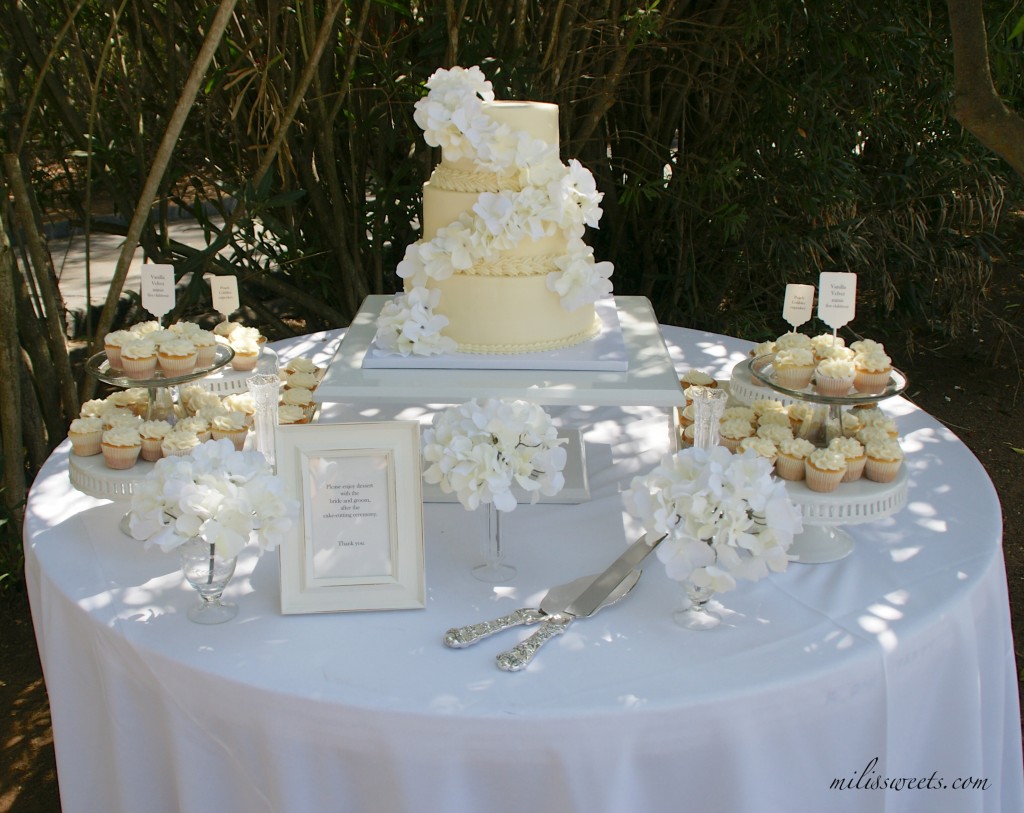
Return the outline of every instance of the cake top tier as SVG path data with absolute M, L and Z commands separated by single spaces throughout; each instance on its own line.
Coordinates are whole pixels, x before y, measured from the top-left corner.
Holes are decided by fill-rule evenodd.
M 553 155 L 558 156 L 559 136 L 559 110 L 557 105 L 532 101 L 491 101 L 480 104 L 480 115 L 488 117 L 497 126 L 486 144 L 482 144 L 469 151 L 461 143 L 457 149 L 442 146 L 442 162 L 454 168 L 468 170 L 477 166 L 479 157 L 492 157 L 488 147 L 500 133 L 507 138 L 524 136 L 541 142 L 546 146 L 554 148 Z

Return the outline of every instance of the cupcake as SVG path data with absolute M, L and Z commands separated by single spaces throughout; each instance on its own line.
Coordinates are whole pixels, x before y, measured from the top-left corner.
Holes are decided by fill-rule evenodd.
M 231 365 L 234 370 L 245 372 L 252 371 L 256 367 L 260 354 L 260 347 L 255 341 L 247 340 L 240 340 L 236 342 L 233 338 L 230 345 L 234 351 L 234 355 L 231 361 Z
M 135 428 L 118 427 L 104 431 L 101 441 L 101 448 L 107 468 L 122 470 L 132 468 L 136 463 L 140 455 L 142 443 L 139 433 Z
M 726 408 L 721 412 L 720 421 L 738 419 L 746 421 L 752 424 L 756 421 L 756 416 L 754 412 L 751 408 L 744 406 L 731 406 Z
M 841 482 L 852 482 L 861 478 L 866 464 L 866 457 L 863 445 L 856 438 L 842 437 L 835 437 L 830 442 L 828 448 L 842 453 L 846 460 L 847 470 L 843 477 Z
M 204 442 L 211 439 L 211 433 L 208 421 L 198 416 L 190 416 L 177 422 L 174 429 L 195 434 L 200 442 Z
M 681 376 L 680 381 L 681 386 L 685 389 L 691 386 L 702 386 L 712 388 L 718 387 L 717 381 L 709 374 L 700 370 L 692 369 L 687 371 Z
M 234 393 L 223 398 L 222 402 L 225 408 L 230 411 L 237 411 L 245 414 L 251 426 L 256 410 L 256 405 L 254 396 L 249 391 L 239 393 Z
M 82 417 L 72 420 L 68 432 L 68 436 L 72 444 L 72 454 L 79 456 L 92 456 L 100 453 L 101 449 L 100 443 L 104 430 L 102 419 L 96 417 Z
M 802 438 L 791 438 L 782 441 L 777 447 L 777 454 L 775 462 L 775 472 L 782 479 L 793 481 L 803 480 L 805 476 L 805 459 L 816 449 L 812 442 Z
M 81 404 L 79 417 L 100 417 L 106 409 L 112 408 L 110 403 L 106 398 L 89 399 Z
M 197 352 L 196 367 L 203 368 L 211 366 L 215 362 L 217 343 L 215 334 L 210 331 L 204 330 L 199 330 L 188 337 L 191 342 L 195 345 Z
M 193 322 L 185 320 L 181 320 L 171 325 L 166 329 L 177 337 L 190 339 L 194 335 L 199 332 L 203 332 L 201 327 L 197 324 Z
M 138 338 L 152 337 L 152 335 L 161 332 L 163 328 L 159 321 L 153 320 L 137 323 L 131 327 L 129 332 L 134 336 Z
M 690 424 L 682 429 L 680 436 L 680 442 L 683 447 L 693 446 L 695 441 L 695 424 Z
M 813 352 L 811 338 L 804 334 L 794 331 L 790 331 L 778 337 L 775 342 L 776 353 L 786 350 L 795 349 L 805 349 Z
M 278 407 L 278 423 L 282 425 L 300 424 L 304 424 L 308 422 L 308 417 L 305 410 L 298 406 L 285 404 Z M 691 436 L 691 446 L 692 444 L 692 434 Z
M 848 394 L 854 382 L 856 371 L 854 362 L 841 359 L 823 359 L 817 364 L 814 374 L 815 389 L 817 393 L 827 396 L 844 396 Z
M 831 492 L 838 487 L 847 470 L 846 458 L 841 452 L 826 448 L 818 448 L 805 458 L 805 480 L 809 489 L 818 492 Z
M 160 459 L 163 455 L 161 445 L 164 438 L 172 429 L 171 424 L 162 420 L 145 421 L 137 428 L 142 442 L 141 453 L 141 459 L 152 462 Z
M 130 410 L 126 409 L 117 409 L 106 412 L 101 418 L 105 430 L 117 428 L 128 428 L 137 429 L 143 422 L 142 418 Z
M 685 407 L 676 409 L 678 425 L 682 428 L 684 428 L 693 424 L 695 419 L 694 414 L 695 408 L 693 403 L 689 403 Z
M 815 355 L 819 360 L 828 357 L 826 354 L 832 353 L 837 349 L 845 349 L 845 340 L 841 337 L 828 333 L 824 333 L 813 337 L 810 340 L 811 347 Z
M 296 387 L 284 390 L 280 399 L 280 404 L 289 404 L 301 407 L 311 413 L 314 406 L 314 399 L 311 391 L 305 388 Z
M 892 439 L 886 429 L 882 426 L 877 426 L 867 425 L 856 432 L 855 437 L 865 447 L 874 442 L 883 441 Z
M 286 388 L 294 388 L 298 387 L 305 388 L 311 391 L 315 390 L 319 383 L 319 379 L 314 373 L 302 372 L 295 372 L 281 380 Z
M 767 412 L 757 417 L 756 424 L 758 428 L 766 426 L 780 426 L 785 427 L 792 432 L 792 425 L 787 411 L 779 411 L 777 412 Z
M 855 358 L 855 352 L 849 348 L 836 345 L 838 346 L 824 346 L 814 354 L 819 361 L 829 359 L 851 361 Z
M 792 429 L 787 425 L 769 424 L 759 425 L 754 433 L 758 437 L 770 441 L 776 446 L 783 441 L 793 437 Z
M 155 343 L 147 339 L 135 339 L 124 344 L 121 349 L 121 366 L 128 378 L 137 379 L 149 379 L 153 378 L 157 365 L 157 352 Z
M 750 351 L 750 356 L 753 358 L 760 356 L 772 354 L 777 351 L 776 345 L 774 341 L 766 341 L 755 345 Z
M 894 439 L 898 437 L 898 430 L 895 420 L 880 410 L 875 410 L 864 413 L 858 416 L 865 427 L 876 427 L 884 430 L 889 437 Z
M 158 365 L 167 377 L 173 377 L 187 375 L 195 369 L 197 362 L 197 350 L 192 341 L 186 338 L 173 338 L 160 343 L 158 351 Z
M 188 416 L 213 414 L 226 410 L 219 395 L 199 388 L 202 391 L 192 393 L 184 405 Z
M 721 422 L 719 429 L 720 444 L 731 451 L 735 452 L 740 442 L 745 438 L 752 437 L 754 433 L 753 427 L 750 422 L 740 418 L 735 418 Z
M 188 456 L 201 442 L 195 432 L 180 428 L 180 424 L 174 427 L 171 432 L 167 433 L 161 442 L 161 450 L 164 457 L 181 456 Z
M 240 323 L 232 322 L 226 320 L 215 325 L 212 331 L 215 336 L 219 337 L 227 342 L 230 338 L 235 329 L 242 327 Z
M 232 442 L 236 450 L 242 451 L 248 432 L 248 427 L 246 423 L 246 417 L 242 412 L 226 411 L 212 418 L 210 425 L 211 433 L 214 440 L 226 438 Z
M 892 370 L 890 357 L 880 350 L 857 353 L 854 362 L 856 370 L 855 372 L 854 387 L 858 392 L 869 394 L 882 392 L 888 384 Z
M 850 343 L 849 348 L 856 353 L 861 353 L 884 352 L 884 344 L 870 339 L 861 339 Z
M 106 399 L 107 403 L 112 404 L 119 408 L 129 410 L 137 415 L 144 415 L 148 407 L 149 399 L 147 388 L 137 387 L 133 387 L 122 390 L 119 390 L 108 395 Z
M 766 459 L 773 463 L 776 461 L 778 450 L 775 444 L 770 439 L 754 436 L 744 438 L 738 443 L 736 451 L 740 454 L 750 451 L 758 456 Z
M 890 438 L 869 442 L 865 447 L 866 461 L 863 475 L 868 479 L 876 482 L 885 483 L 891 482 L 896 477 L 903 460 L 904 454 L 898 442 Z
M 121 369 L 121 348 L 127 342 L 133 340 L 134 336 L 129 331 L 123 330 L 117 330 L 106 334 L 104 338 L 104 349 L 110 367 L 114 369 Z
M 814 403 L 803 401 L 790 405 L 787 411 L 787 415 L 792 429 L 795 435 L 800 433 L 801 428 L 804 423 L 814 421 L 818 406 Z
M 321 378 L 323 370 L 310 360 L 302 357 L 298 357 L 288 362 L 283 371 L 287 374 L 298 372 L 312 373 Z
M 809 349 L 802 348 L 780 350 L 774 357 L 773 364 L 775 382 L 782 387 L 794 390 L 801 390 L 810 383 L 815 367 L 813 352 Z
M 788 409 L 781 400 L 765 398 L 767 399 L 756 399 L 750 403 L 750 407 L 758 418 L 769 413 L 785 413 Z

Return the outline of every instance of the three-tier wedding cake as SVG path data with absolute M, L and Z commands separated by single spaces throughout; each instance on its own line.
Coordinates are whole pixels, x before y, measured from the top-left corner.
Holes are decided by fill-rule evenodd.
M 478 67 L 437 70 L 427 83 L 428 94 L 416 104 L 414 117 L 429 145 L 442 148 L 442 160 L 423 189 L 423 235 L 408 248 L 398 269 L 405 291 L 385 304 L 378 318 L 376 344 L 382 350 L 409 355 L 445 353 L 525 353 L 573 346 L 595 337 L 602 328 L 593 303 L 611 293 L 612 263 L 595 261 L 592 249 L 582 240 L 586 226 L 598 227 L 601 197 L 591 174 L 575 159 L 564 165 L 559 158 L 558 107 L 547 103 L 495 101 L 492 87 Z

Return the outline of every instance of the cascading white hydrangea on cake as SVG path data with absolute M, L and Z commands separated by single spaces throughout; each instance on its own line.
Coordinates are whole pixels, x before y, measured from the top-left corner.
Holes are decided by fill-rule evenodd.
M 473 207 L 428 239 L 422 239 L 408 246 L 396 272 L 405 282 L 406 293 L 378 320 L 376 343 L 379 348 L 404 355 L 429 355 L 451 351 L 451 347 L 438 339 L 448 324 L 433 313 L 439 302 L 423 293 L 430 280 L 444 281 L 475 266 L 492 264 L 525 239 L 539 240 L 560 233 L 566 237 L 567 249 L 550 264 L 545 288 L 558 296 L 564 309 L 571 312 L 611 294 L 612 262 L 596 262 L 591 248 L 583 240 L 585 227 L 597 228 L 602 214 L 600 194 L 592 174 L 575 159 L 563 165 L 556 146 L 499 122 L 488 114 L 485 103 L 495 101 L 492 86 L 478 67 L 437 70 L 427 82 L 428 94 L 415 104 L 414 120 L 423 130 L 427 145 L 443 148 L 445 161 L 469 160 L 502 181 L 500 191 L 481 191 Z

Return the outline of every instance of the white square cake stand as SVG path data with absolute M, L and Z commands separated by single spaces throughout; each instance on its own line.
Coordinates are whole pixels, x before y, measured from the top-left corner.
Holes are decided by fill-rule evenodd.
M 615 304 L 627 362 L 622 370 L 582 370 L 546 369 L 533 357 L 529 370 L 494 366 L 494 357 L 478 359 L 468 354 L 453 368 L 417 367 L 414 360 L 400 368 L 367 367 L 363 362 L 374 341 L 377 316 L 389 297 L 385 295 L 368 296 L 346 333 L 313 397 L 318 403 L 353 406 L 441 405 L 462 403 L 475 398 L 509 398 L 526 400 L 547 406 L 645 406 L 668 409 L 667 445 L 674 449 L 676 441 L 674 407 L 686 405 L 685 397 L 650 302 L 644 297 L 615 297 Z M 576 503 L 590 499 L 584 445 L 579 428 L 563 427 L 560 433 L 568 439 L 569 461 L 566 468 L 566 487 L 557 498 L 541 498 L 542 502 Z M 424 493 L 426 502 L 449 501 L 455 498 L 437 491 Z
M 644 297 L 615 297 L 628 362 L 626 371 L 518 369 L 484 369 L 470 367 L 474 359 L 470 355 L 461 367 L 445 369 L 408 367 L 400 369 L 364 368 L 363 361 L 374 339 L 377 316 L 389 296 L 374 295 L 367 297 L 343 339 L 314 397 L 320 403 L 418 403 L 458 404 L 477 398 L 518 398 L 543 405 L 676 407 L 686 405 L 682 389 L 650 302 Z

